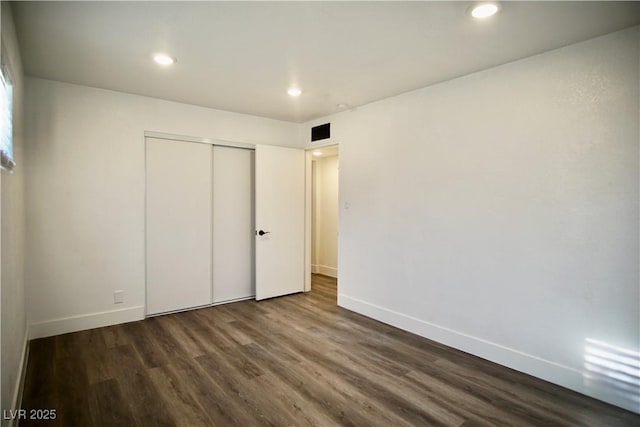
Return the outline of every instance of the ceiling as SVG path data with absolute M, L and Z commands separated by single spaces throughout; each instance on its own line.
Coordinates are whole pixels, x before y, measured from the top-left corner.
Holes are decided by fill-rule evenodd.
M 302 122 L 360 105 L 604 34 L 640 23 L 640 2 L 503 2 L 501 11 L 495 16 L 482 21 L 474 20 L 466 12 L 471 2 L 394 2 L 14 2 L 12 6 L 26 75 L 125 92 L 294 122 Z M 179 60 L 171 67 L 160 67 L 151 60 L 152 53 L 163 51 Z M 304 91 L 299 98 L 288 97 L 286 89 L 296 84 Z

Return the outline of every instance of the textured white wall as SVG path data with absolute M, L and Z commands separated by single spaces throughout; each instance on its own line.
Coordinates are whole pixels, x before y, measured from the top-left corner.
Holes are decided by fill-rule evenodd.
M 314 160 L 313 197 L 314 212 L 312 225 L 313 229 L 312 265 L 313 272 L 337 277 L 338 221 L 338 155 Z
M 340 173 L 339 304 L 478 355 L 629 408 L 629 400 L 584 382 L 585 340 L 591 338 L 636 351 L 640 348 L 639 231 L 639 28 L 635 27 L 388 99 L 307 124 L 331 121 L 335 140 L 340 142 Z
M 144 130 L 232 141 L 280 145 L 295 145 L 298 130 L 295 124 L 52 81 L 26 78 L 29 173 L 27 183 L 27 284 L 29 307 L 28 314 L 36 335 L 58 333 L 67 329 L 125 320 L 138 316 L 145 300 L 145 197 Z M 113 305 L 113 290 L 125 290 L 125 304 Z M 124 310 L 116 314 L 108 314 L 115 309 Z M 176 169 L 189 166 L 176 164 Z
M 24 154 L 23 111 L 24 99 L 22 66 L 9 3 L 1 2 L 1 27 L 3 44 L 10 62 L 14 88 L 14 158 L 17 164 L 13 173 L 1 172 L 1 298 L 2 305 L 1 312 L 1 397 L 2 409 L 7 410 L 15 406 L 27 334 L 25 308 L 24 263 L 25 216 L 24 205 L 24 175 L 26 167 Z M 2 425 L 7 425 L 8 421 L 3 419 Z

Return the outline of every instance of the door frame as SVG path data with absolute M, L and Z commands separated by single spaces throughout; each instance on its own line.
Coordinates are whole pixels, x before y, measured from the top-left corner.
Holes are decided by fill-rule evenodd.
M 164 139 L 177 141 L 199 143 L 222 146 L 249 149 L 255 149 L 255 144 L 232 141 L 202 137 L 186 136 L 166 133 L 149 131 L 144 131 L 144 139 L 149 138 Z
M 304 259 L 305 265 L 305 275 L 304 292 L 311 292 L 312 259 L 311 261 L 312 247 L 312 198 L 313 194 L 312 181 L 313 180 L 312 173 L 313 151 L 319 149 L 331 147 L 338 147 L 338 153 L 340 153 L 340 143 L 333 141 L 329 142 L 321 143 L 305 147 L 305 225 L 305 255 Z M 338 209 L 340 206 L 340 193 L 338 188 Z M 340 227 L 340 219 L 338 213 L 338 231 Z M 338 178 L 338 186 L 340 182 L 340 178 Z
M 256 271 L 256 301 L 297 293 L 304 292 L 305 265 L 304 261 L 305 251 L 305 220 L 306 216 L 305 201 L 306 193 L 305 178 L 306 174 L 305 159 L 305 152 L 302 148 L 261 144 L 256 146 L 255 165 L 255 203 L 256 247 L 255 251 Z

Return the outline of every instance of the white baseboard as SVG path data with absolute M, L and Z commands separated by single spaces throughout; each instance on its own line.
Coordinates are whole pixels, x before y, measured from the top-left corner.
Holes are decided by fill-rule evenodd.
M 22 407 L 22 399 L 28 362 L 29 348 L 29 331 L 25 329 L 25 335 L 22 350 L 20 365 L 18 368 L 19 373 L 14 388 L 12 399 L 12 405 L 11 409 L 18 409 Z M 17 418 L 11 418 L 8 423 L 9 427 L 17 426 Z
M 58 335 L 73 332 L 107 326 L 139 320 L 143 320 L 145 316 L 144 306 L 136 306 L 128 308 L 69 317 L 34 323 L 30 324 L 29 329 L 29 333 L 30 339 L 34 339 Z
M 312 273 L 325 275 L 330 277 L 337 278 L 338 276 L 338 272 L 337 268 L 321 265 L 313 265 L 311 266 L 312 270 Z
M 468 335 L 401 313 L 343 294 L 338 294 L 338 305 L 342 307 L 382 322 L 496 363 L 536 377 L 633 412 L 640 413 L 640 409 L 627 400 L 621 399 L 601 388 L 589 386 L 585 378 L 585 372 L 509 348 L 475 337 Z

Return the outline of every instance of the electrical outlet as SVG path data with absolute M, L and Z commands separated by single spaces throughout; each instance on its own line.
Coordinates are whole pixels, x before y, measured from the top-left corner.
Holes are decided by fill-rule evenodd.
M 115 290 L 113 296 L 114 300 L 114 304 L 119 304 L 124 302 L 124 291 L 122 290 L 117 290 L 116 292 Z

